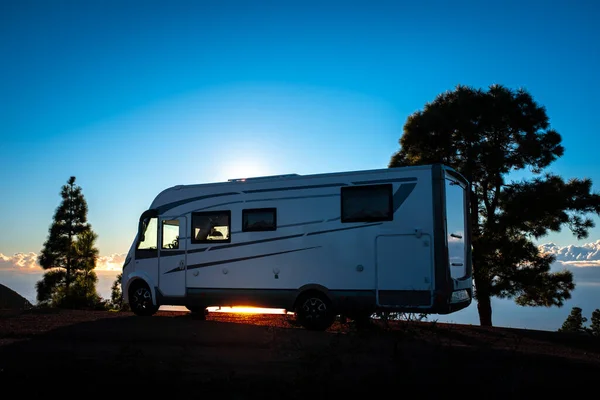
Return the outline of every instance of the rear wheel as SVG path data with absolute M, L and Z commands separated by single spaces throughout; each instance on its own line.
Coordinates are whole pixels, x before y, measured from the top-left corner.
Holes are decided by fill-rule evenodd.
M 295 312 L 298 321 L 305 329 L 310 330 L 324 331 L 332 325 L 335 318 L 335 314 L 333 311 L 331 302 L 327 296 L 320 292 L 315 291 L 302 294 L 297 300 Z
M 142 281 L 137 282 L 133 283 L 130 289 L 129 298 L 130 307 L 135 314 L 139 316 L 150 316 L 154 314 L 158 311 L 159 306 L 153 304 L 152 298 L 152 294 L 149 287 L 146 283 Z

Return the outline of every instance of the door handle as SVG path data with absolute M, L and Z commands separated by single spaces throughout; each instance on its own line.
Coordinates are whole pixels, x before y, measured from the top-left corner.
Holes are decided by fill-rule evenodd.
M 183 260 L 180 260 L 179 267 L 180 270 L 184 270 L 185 268 L 185 264 Z
M 450 235 L 450 236 L 455 238 L 462 239 L 462 236 L 454 233 L 453 233 L 451 234 Z

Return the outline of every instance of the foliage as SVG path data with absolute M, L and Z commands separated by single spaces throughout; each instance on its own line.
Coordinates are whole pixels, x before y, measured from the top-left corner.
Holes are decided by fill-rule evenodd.
M 122 273 L 117 275 L 117 276 L 111 287 L 111 298 L 110 307 L 115 310 L 124 311 L 129 311 L 129 304 L 124 303 L 122 290 L 121 289 L 121 285 Z
M 594 310 L 591 317 L 591 321 L 590 330 L 591 334 L 595 336 L 600 337 L 600 309 L 595 309 L 597 310 Z
M 385 322 L 390 321 L 395 321 L 420 322 L 428 320 L 428 314 L 424 313 L 413 313 L 395 312 L 383 311 L 379 311 L 374 314 L 376 318 L 380 319 Z
M 578 307 L 573 307 L 571 313 L 564 322 L 561 328 L 558 329 L 559 332 L 570 332 L 574 333 L 579 332 L 586 332 L 584 325 L 588 318 L 582 316 L 582 309 Z
M 564 154 L 560 134 L 551 128 L 545 108 L 537 104 L 528 92 L 521 89 L 514 91 L 500 85 L 492 85 L 487 91 L 458 85 L 454 90 L 441 94 L 432 102 L 407 118 L 400 142 L 400 150 L 392 156 L 388 167 L 442 163 L 455 168 L 469 181 L 473 272 L 480 323 L 486 326 L 492 326 L 491 297 L 512 298 L 521 306 L 561 306 L 575 288 L 572 273 L 566 270 L 553 272 L 549 269 L 555 257 L 540 252 L 532 241 L 566 225 L 578 239 L 587 238 L 588 230 L 595 225 L 587 215 L 591 213 L 600 214 L 600 195 L 591 193 L 592 182 L 588 179 L 571 179 L 567 181 L 545 169 Z M 528 170 L 535 178 L 528 180 L 508 181 L 508 174 Z
M 37 293 L 37 299 L 40 305 L 69 308 L 96 308 L 102 304 L 102 300 L 96 291 L 97 276 L 95 270 L 98 251 L 95 245 L 97 236 L 92 230 L 90 225 L 87 221 L 87 204 L 80 187 L 75 184 L 76 179 L 73 175 L 61 189 L 62 202 L 56 210 L 49 230 L 49 234 L 38 260 L 45 271 L 43 278 L 36 283 Z

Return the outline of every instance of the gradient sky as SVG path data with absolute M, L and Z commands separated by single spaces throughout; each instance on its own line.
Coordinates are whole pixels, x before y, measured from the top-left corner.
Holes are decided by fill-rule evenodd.
M 461 84 L 484 88 L 497 82 L 514 89 L 524 87 L 546 108 L 552 125 L 563 137 L 566 153 L 551 169 L 566 177 L 591 177 L 596 191 L 600 188 L 598 117 L 600 106 L 600 3 L 593 1 L 340 1 L 60 1 L 3 0 L 0 5 L 0 182 L 2 187 L 0 253 L 40 252 L 59 200 L 60 187 L 74 174 L 89 204 L 89 219 L 96 232 L 101 255 L 126 252 L 135 233 L 137 219 L 162 189 L 178 184 L 209 182 L 252 175 L 323 172 L 386 167 L 392 153 L 396 151 L 406 117 L 440 93 Z M 540 239 L 539 243 L 578 244 L 600 240 L 600 222 L 598 218 L 589 238 L 579 242 L 567 231 Z

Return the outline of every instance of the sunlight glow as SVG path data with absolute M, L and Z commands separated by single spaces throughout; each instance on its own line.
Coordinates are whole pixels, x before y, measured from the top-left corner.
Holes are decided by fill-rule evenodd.
M 275 309 L 255 307 L 243 306 L 235 306 L 231 307 L 209 307 L 207 311 L 212 312 L 238 313 L 262 314 L 284 314 L 286 310 L 282 309 Z
M 218 174 L 219 180 L 224 181 L 231 179 L 236 179 L 256 177 L 275 174 L 265 161 L 257 157 L 251 157 L 244 155 L 237 156 L 233 155 L 231 161 L 226 163 Z

